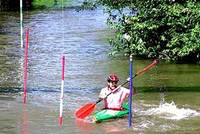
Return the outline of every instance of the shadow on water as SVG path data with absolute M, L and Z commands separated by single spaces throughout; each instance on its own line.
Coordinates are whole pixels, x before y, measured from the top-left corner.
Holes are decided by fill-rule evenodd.
M 37 87 L 33 88 L 28 88 L 27 92 L 30 93 L 39 92 L 43 93 L 41 92 L 48 93 L 60 93 L 61 88 L 60 90 L 60 88 L 44 87 L 36 88 Z M 80 94 L 85 93 L 94 93 L 92 92 L 97 90 L 97 88 L 96 88 L 64 88 L 64 93 Z M 11 93 L 9 94 L 15 93 L 19 93 L 23 92 L 23 89 L 22 88 L 6 87 L 7 88 L 0 87 L 0 93 Z
M 21 88 L 8 87 L 4 88 L 5 87 L 0 87 L 0 93 L 17 93 L 21 91 Z
M 150 92 L 148 93 L 155 92 L 162 92 L 160 93 L 165 92 L 200 92 L 200 87 L 198 86 L 194 87 L 196 86 L 192 87 L 164 87 L 166 88 L 158 87 L 136 87 L 136 91 L 143 92 Z

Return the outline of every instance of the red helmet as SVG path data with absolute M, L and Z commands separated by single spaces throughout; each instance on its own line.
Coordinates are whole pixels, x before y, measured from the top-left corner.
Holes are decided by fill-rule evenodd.
M 118 82 L 119 80 L 120 79 L 116 76 L 118 75 L 112 74 L 108 76 L 107 81 L 110 82 L 108 81 Z

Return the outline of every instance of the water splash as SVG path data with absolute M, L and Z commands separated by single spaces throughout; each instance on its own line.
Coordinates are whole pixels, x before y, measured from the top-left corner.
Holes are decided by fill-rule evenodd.
M 171 103 L 167 103 L 167 102 L 160 103 L 159 107 L 155 108 L 150 108 L 149 110 L 145 111 L 144 112 L 145 115 L 158 115 L 162 118 L 176 120 L 187 119 L 185 118 L 200 116 L 200 113 L 195 110 L 194 110 L 187 108 L 178 108 L 173 101 Z
M 148 128 L 155 125 L 154 123 L 148 120 L 144 120 L 146 121 L 141 121 L 141 123 L 139 123 L 139 125 L 135 128 L 137 128 L 136 131 L 138 129 L 139 131 L 139 127 L 141 129 Z

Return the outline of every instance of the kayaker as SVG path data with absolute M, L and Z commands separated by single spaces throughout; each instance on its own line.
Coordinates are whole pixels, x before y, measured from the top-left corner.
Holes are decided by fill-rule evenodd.
M 119 80 L 118 76 L 116 74 L 112 74 L 108 76 L 107 81 L 107 86 L 102 89 L 101 90 L 100 95 L 99 93 L 99 98 L 104 100 L 104 109 L 120 110 L 124 110 L 123 109 L 122 105 L 125 99 L 129 96 L 130 90 L 124 87 L 122 87 L 118 88 L 115 92 L 116 87 L 117 89 L 117 84 Z M 108 97 L 107 95 L 111 92 L 113 93 L 109 95 Z M 106 99 L 106 95 L 107 97 Z

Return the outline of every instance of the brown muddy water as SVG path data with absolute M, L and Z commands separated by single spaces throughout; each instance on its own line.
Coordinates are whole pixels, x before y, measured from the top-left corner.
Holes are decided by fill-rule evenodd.
M 159 133 L 200 133 L 200 86 L 199 82 L 200 78 L 200 65 L 185 64 L 177 65 L 161 62 L 158 66 L 138 77 L 134 81 L 134 85 L 137 93 L 133 98 L 133 126 L 129 129 L 127 117 L 125 118 L 97 124 L 77 122 L 74 116 L 74 111 L 86 103 L 96 101 L 101 88 L 105 86 L 105 81 L 108 74 L 114 72 L 120 76 L 120 82 L 123 83 L 128 76 L 129 70 L 129 65 L 128 58 L 112 58 L 107 55 L 110 49 L 107 38 L 112 36 L 112 32 L 106 25 L 106 16 L 101 9 L 89 11 L 77 12 L 72 9 L 67 9 L 63 11 L 33 11 L 25 12 L 24 17 L 24 28 L 30 28 L 30 37 L 28 73 L 28 102 L 24 106 L 22 102 L 23 80 L 23 50 L 20 46 L 20 36 L 19 13 L 9 12 L 1 12 L 0 15 L 0 114 L 0 134 L 41 134 L 45 133 L 52 134 L 71 134 L 90 133 L 94 134 L 111 133 L 129 134 L 136 133 L 146 133 L 150 134 Z M 61 79 L 61 66 L 60 61 L 63 54 L 66 56 L 66 63 L 64 93 L 64 110 L 63 117 L 64 123 L 61 129 L 58 124 L 60 91 Z M 134 72 L 142 68 L 151 63 L 151 60 L 134 59 Z M 100 108 L 102 104 L 98 104 L 97 108 Z

